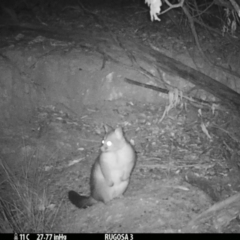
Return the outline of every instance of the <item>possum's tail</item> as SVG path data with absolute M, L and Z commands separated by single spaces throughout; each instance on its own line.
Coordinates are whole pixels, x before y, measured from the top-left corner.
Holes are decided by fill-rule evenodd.
M 92 198 L 91 196 L 87 197 L 88 196 L 82 196 L 77 193 L 78 192 L 73 191 L 69 191 L 68 193 L 68 197 L 71 203 L 77 207 L 80 208 L 86 208 L 95 204 L 97 201 Z

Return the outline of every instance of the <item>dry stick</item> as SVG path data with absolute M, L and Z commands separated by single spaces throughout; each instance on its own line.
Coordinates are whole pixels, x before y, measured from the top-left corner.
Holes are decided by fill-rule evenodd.
M 234 1 L 236 0 L 230 0 L 230 1 L 237 13 L 240 18 L 240 9 L 239 5 Z
M 197 24 L 198 24 L 203 27 L 207 29 L 212 32 L 214 32 L 219 35 L 221 36 L 222 35 L 221 32 L 203 23 L 203 22 L 196 19 L 193 19 L 193 21 Z M 235 72 L 221 66 L 217 65 L 217 67 L 221 68 L 225 71 L 229 73 L 234 76 L 239 78 L 239 74 Z M 228 41 L 232 43 L 233 45 L 236 41 L 237 40 L 233 41 L 232 42 L 232 38 L 231 38 L 226 35 Z
M 210 60 L 204 53 L 200 45 L 197 34 L 194 24 L 194 21 L 188 10 L 186 6 L 182 6 L 183 11 L 187 17 L 190 24 L 190 27 L 194 37 L 197 47 L 198 48 L 200 53 L 203 57 L 205 59 L 211 64 L 218 68 L 231 74 L 239 78 L 240 78 L 240 76 L 239 74 L 228 69 L 221 66 L 217 65 Z
M 143 83 L 136 81 L 126 78 L 124 80 L 125 82 L 139 86 L 145 87 L 146 88 L 151 89 L 155 91 L 161 92 L 167 94 L 169 93 L 169 90 L 161 88 L 156 86 Z
M 205 55 L 200 45 L 197 34 L 194 24 L 193 19 L 188 10 L 187 7 L 183 6 L 182 7 L 183 11 L 187 17 L 189 22 L 190 26 L 192 32 L 197 46 L 202 56 L 209 61 Z
M 181 0 L 180 2 L 176 4 L 172 4 L 167 0 L 165 0 L 165 3 L 170 7 L 166 9 L 159 14 L 160 15 L 164 14 L 165 13 L 174 8 L 177 8 L 182 7 L 185 1 L 186 0 Z
M 231 10 L 235 10 L 239 16 L 240 18 L 240 8 L 238 4 L 237 5 L 236 0 L 231 0 L 227 1 L 223 0 L 214 0 L 214 4 L 219 5 L 219 6 L 227 8 Z
M 194 7 L 196 8 L 190 7 L 188 4 L 188 8 L 191 8 L 192 10 L 197 12 L 197 14 L 190 17 L 194 18 L 193 19 L 201 15 L 207 11 L 207 10 L 213 6 L 214 2 L 213 2 L 207 6 L 204 10 L 200 11 L 197 4 L 196 0 L 194 0 Z
M 229 1 L 221 0 L 214 0 L 214 4 L 217 5 L 221 6 L 222 7 L 228 8 L 232 10 L 234 9 L 232 5 L 232 4 L 229 3 Z
M 104 27 L 106 31 L 108 31 L 115 43 L 121 48 L 122 48 L 134 66 L 134 64 L 135 62 L 137 66 L 137 62 L 135 57 L 129 50 L 125 48 L 119 39 L 111 30 L 105 23 L 105 21 L 96 14 L 85 8 L 82 3 L 79 3 L 79 4 L 84 11 L 92 15 L 97 22 L 101 22 L 99 23 Z M 105 67 L 105 62 L 103 62 L 102 69 Z M 106 59 L 105 57 L 104 61 L 105 61 Z

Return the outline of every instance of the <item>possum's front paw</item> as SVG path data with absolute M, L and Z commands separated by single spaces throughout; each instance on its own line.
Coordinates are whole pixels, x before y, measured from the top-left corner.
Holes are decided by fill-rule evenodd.
M 109 187 L 113 187 L 114 186 L 114 182 L 112 181 L 106 181 L 106 182 Z

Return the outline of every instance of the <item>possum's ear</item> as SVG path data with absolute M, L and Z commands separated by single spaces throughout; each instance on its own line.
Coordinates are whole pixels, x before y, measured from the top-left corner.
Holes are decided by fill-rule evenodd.
M 123 132 L 121 127 L 119 127 L 115 129 L 115 134 L 118 139 L 121 139 L 123 136 Z
M 104 124 L 103 126 L 105 133 L 106 134 L 113 131 L 114 130 L 111 126 Z

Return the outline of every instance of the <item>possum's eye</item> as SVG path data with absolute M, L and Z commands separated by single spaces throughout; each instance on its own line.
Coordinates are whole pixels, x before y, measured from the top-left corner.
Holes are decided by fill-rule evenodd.
M 108 147 L 112 146 L 112 142 L 111 141 L 107 141 L 106 144 Z

